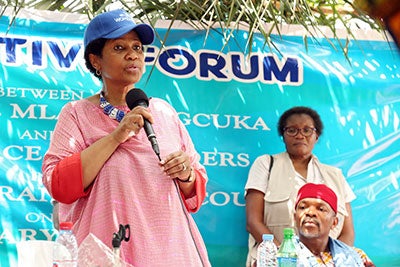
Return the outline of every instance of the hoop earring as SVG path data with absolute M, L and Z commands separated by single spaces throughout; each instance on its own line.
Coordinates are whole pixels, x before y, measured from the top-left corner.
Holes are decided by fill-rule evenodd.
M 101 71 L 96 69 L 96 72 L 95 72 L 97 76 L 101 76 Z

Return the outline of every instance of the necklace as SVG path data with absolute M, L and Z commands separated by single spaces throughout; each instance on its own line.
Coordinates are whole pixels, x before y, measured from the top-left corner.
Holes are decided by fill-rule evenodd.
M 125 115 L 125 112 L 120 110 L 112 105 L 107 101 L 103 95 L 103 92 L 101 92 L 100 95 L 100 107 L 103 108 L 103 112 L 109 116 L 109 117 L 118 121 L 119 123 Z

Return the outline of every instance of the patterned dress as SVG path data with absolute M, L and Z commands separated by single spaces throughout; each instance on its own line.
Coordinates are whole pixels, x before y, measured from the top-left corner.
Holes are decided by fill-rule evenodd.
M 50 145 L 43 162 L 43 182 L 51 196 L 56 191 L 67 199 L 76 198 L 71 204 L 60 203 L 60 221 L 72 221 L 77 239 L 80 244 L 90 232 L 111 248 L 113 233 L 118 231 L 120 224 L 130 224 L 130 241 L 121 243 L 121 254 L 124 260 L 136 267 L 161 266 L 210 266 L 205 245 L 198 229 L 190 213 L 199 209 L 205 197 L 205 187 L 208 179 L 204 168 L 199 162 L 199 156 L 186 129 L 179 119 L 175 110 L 166 102 L 160 99 L 152 98 L 148 107 L 154 118 L 153 126 L 160 148 L 161 159 L 172 152 L 183 150 L 189 155 L 196 177 L 196 195 L 186 200 L 176 183 L 165 175 L 143 129 L 137 134 L 119 146 L 103 166 L 92 185 L 85 191 L 82 185 L 82 176 L 80 166 L 80 152 L 101 138 L 112 132 L 119 123 L 107 116 L 100 107 L 85 99 L 69 103 L 61 111 Z M 129 111 L 127 107 L 117 107 L 125 112 Z M 56 183 L 54 177 L 59 177 Z M 64 164 L 58 164 L 63 160 Z

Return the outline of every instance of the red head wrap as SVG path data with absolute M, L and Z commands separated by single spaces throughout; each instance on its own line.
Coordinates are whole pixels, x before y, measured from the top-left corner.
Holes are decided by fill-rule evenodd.
M 298 202 L 303 199 L 306 198 L 315 198 L 320 199 L 328 203 L 334 211 L 336 214 L 337 212 L 337 197 L 334 191 L 327 186 L 323 184 L 321 184 L 307 183 L 299 189 L 297 197 L 295 204 L 295 207 L 297 207 Z

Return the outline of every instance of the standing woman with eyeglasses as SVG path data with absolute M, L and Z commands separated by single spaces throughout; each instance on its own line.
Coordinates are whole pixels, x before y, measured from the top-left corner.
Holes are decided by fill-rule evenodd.
M 311 108 L 299 106 L 291 108 L 283 113 L 278 122 L 278 131 L 285 144 L 286 151 L 275 155 L 264 155 L 257 157 L 250 169 L 247 182 L 245 186 L 246 210 L 246 226 L 249 233 L 249 251 L 246 266 L 254 266 L 258 244 L 262 241 L 262 234 L 269 233 L 274 234 L 274 242 L 279 246 L 283 239 L 283 229 L 287 227 L 294 227 L 292 212 L 298 189 L 306 183 L 326 184 L 335 191 L 338 197 L 338 211 L 339 223 L 335 228 L 331 229 L 330 236 L 338 239 L 351 246 L 354 242 L 354 229 L 350 202 L 355 199 L 355 195 L 347 182 L 340 169 L 321 163 L 313 153 L 313 148 L 323 131 L 323 124 L 318 113 Z

